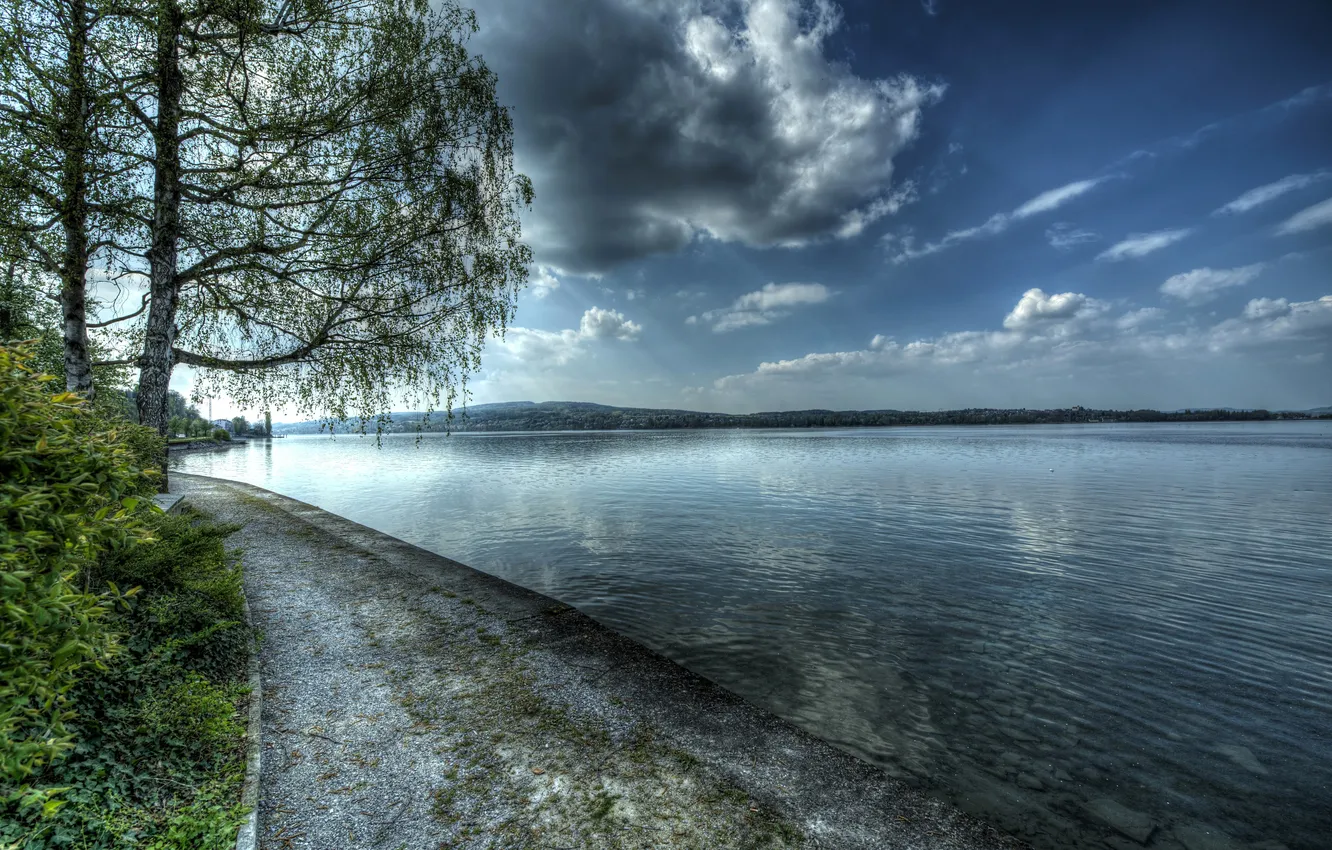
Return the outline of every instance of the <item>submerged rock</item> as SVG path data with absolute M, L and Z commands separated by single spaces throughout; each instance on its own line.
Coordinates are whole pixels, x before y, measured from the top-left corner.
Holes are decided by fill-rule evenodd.
M 1038 737 L 1029 730 L 1013 725 L 1005 725 L 999 727 L 1002 734 L 1011 740 L 1021 743 L 1030 743 L 1038 741 Z
M 1242 846 L 1228 835 L 1216 827 L 1202 823 L 1194 823 L 1185 826 L 1174 828 L 1174 835 L 1187 850 L 1242 850 Z
M 1092 783 L 1099 782 L 1102 778 L 1102 773 L 1096 767 L 1086 766 L 1076 770 L 1077 775 L 1084 780 Z
M 1266 767 L 1262 765 L 1248 748 L 1243 746 L 1222 744 L 1215 747 L 1216 751 L 1226 756 L 1240 766 L 1256 774 L 1263 775 L 1269 775 Z
M 1098 798 L 1086 804 L 1087 811 L 1096 818 L 1125 836 L 1145 845 L 1157 827 L 1147 814 L 1130 809 L 1109 798 Z

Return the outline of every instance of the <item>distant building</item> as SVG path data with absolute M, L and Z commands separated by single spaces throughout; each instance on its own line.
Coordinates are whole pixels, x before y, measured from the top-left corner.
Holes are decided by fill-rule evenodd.
M 215 428 L 221 428 L 226 430 L 229 434 L 234 432 L 234 427 L 232 421 L 227 419 L 216 419 L 211 422 L 211 425 Z

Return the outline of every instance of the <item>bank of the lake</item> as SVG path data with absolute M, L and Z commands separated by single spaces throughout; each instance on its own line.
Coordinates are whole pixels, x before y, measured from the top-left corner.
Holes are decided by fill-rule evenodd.
M 295 500 L 253 487 L 178 473 L 172 476 L 172 490 L 221 521 L 243 524 L 229 542 L 244 551 L 246 592 L 261 642 L 264 741 L 259 820 L 260 848 L 445 847 L 691 848 L 744 847 L 876 848 L 903 847 L 972 850 L 1020 847 L 1009 838 L 813 737 L 558 602 Z
M 168 447 L 169 453 L 173 454 L 204 451 L 219 451 L 228 449 L 243 443 L 238 440 L 220 440 L 200 438 L 196 439 L 183 439 L 170 441 Z

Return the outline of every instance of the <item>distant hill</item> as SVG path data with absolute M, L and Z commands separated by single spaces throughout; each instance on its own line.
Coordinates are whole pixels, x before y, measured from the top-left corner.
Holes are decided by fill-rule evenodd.
M 1193 407 L 1191 408 L 1182 408 L 1170 412 L 1177 413 L 1182 413 L 1188 411 L 1211 411 L 1244 412 L 1256 410 L 1255 408 L 1213 407 Z M 1315 416 L 1322 414 L 1332 413 L 1332 407 L 1322 407 L 1313 409 L 1299 410 L 1286 410 L 1274 411 L 1280 413 L 1303 413 Z
M 474 405 L 448 419 L 442 413 L 394 412 L 384 430 L 389 433 L 425 431 L 494 432 L 589 430 L 652 430 L 657 429 L 831 427 L 1037 424 L 1123 422 L 1210 421 L 1256 421 L 1282 419 L 1332 418 L 1332 409 L 1320 407 L 1319 412 L 1218 409 L 1190 409 L 1165 412 L 1153 410 L 1100 410 L 1077 407 L 1061 409 L 1003 409 L 977 408 L 932 412 L 891 410 L 839 411 L 821 409 L 734 414 L 668 409 L 628 408 L 581 402 L 521 402 Z M 329 431 L 327 424 L 315 421 L 291 424 L 274 424 L 275 433 L 296 434 Z M 334 426 L 336 434 L 360 431 L 359 423 L 353 422 Z M 366 430 L 375 431 L 376 422 L 366 423 Z

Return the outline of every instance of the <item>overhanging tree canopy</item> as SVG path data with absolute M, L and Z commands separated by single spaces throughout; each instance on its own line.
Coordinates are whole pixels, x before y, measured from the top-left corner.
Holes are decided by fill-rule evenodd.
M 531 202 L 531 184 L 512 170 L 512 120 L 495 96 L 495 77 L 464 45 L 475 26 L 473 15 L 449 3 L 433 12 L 426 0 L 345 0 L 341 2 L 255 2 L 212 7 L 161 0 L 138 19 L 155 30 L 156 48 L 147 76 L 157 89 L 125 94 L 126 103 L 151 134 L 155 189 L 148 224 L 149 299 L 138 396 L 141 422 L 162 428 L 166 385 L 176 362 L 200 367 L 208 383 L 246 405 L 280 400 L 340 417 L 384 411 L 395 388 L 449 403 L 478 360 L 487 333 L 508 323 L 531 256 L 519 239 L 518 206 Z
M 138 279 L 139 291 L 127 312 L 92 326 L 117 331 L 122 363 L 141 369 L 137 400 L 141 422 L 166 431 L 169 377 L 178 362 L 202 369 L 205 390 L 226 392 L 245 406 L 287 404 L 340 418 L 386 411 L 397 392 L 448 405 L 478 362 L 485 336 L 509 323 L 531 256 L 521 241 L 517 210 L 532 201 L 531 183 L 513 171 L 511 118 L 496 99 L 494 75 L 465 48 L 475 17 L 454 4 L 410 0 L 43 0 L 50 65 L 94 81 L 85 114 L 112 116 L 93 147 L 118 190 L 115 225 L 98 236 L 105 267 L 121 279 Z M 88 38 L 71 48 L 61 16 L 74 5 L 114 38 Z M 73 202 L 87 201 L 89 189 L 71 185 Z
M 127 207 L 135 177 L 135 163 L 117 155 L 114 143 L 127 128 L 113 92 L 118 84 L 109 69 L 95 59 L 100 47 L 117 36 L 116 28 L 95 0 L 0 0 L 0 262 L 4 263 L 8 303 L 14 304 L 14 281 L 25 284 L 27 301 L 42 295 L 60 303 L 66 388 L 88 395 L 93 391 L 87 325 L 87 281 L 91 263 L 115 253 L 114 232 L 128 224 Z

